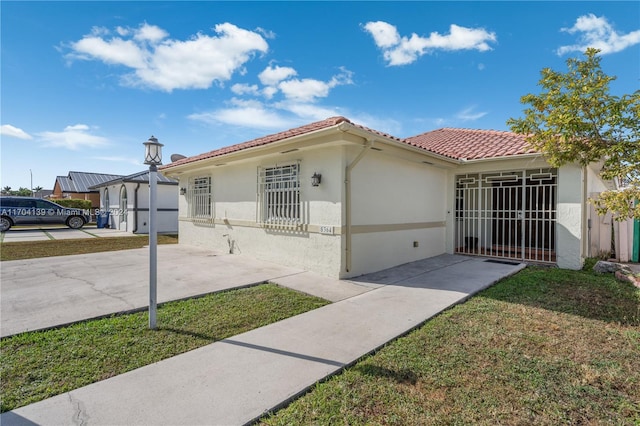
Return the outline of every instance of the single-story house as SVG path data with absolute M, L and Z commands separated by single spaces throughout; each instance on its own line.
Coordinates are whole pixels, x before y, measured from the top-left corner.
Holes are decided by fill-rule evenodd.
M 149 207 L 149 171 L 144 171 L 127 176 L 123 176 L 92 186 L 91 189 L 98 191 L 100 196 L 100 211 L 109 213 L 108 223 L 109 227 L 127 232 L 144 234 L 148 233 Z M 158 223 L 158 233 L 177 234 L 178 230 L 178 181 L 174 179 L 165 177 L 161 173 L 157 173 L 157 212 L 156 216 Z
M 75 199 L 90 200 L 92 203 L 91 209 L 94 210 L 100 207 L 100 195 L 97 189 L 91 189 L 92 186 L 124 176 L 120 175 L 84 172 L 70 171 L 67 176 L 57 176 L 52 194 L 48 197 L 53 201 L 59 199 L 70 198 Z
M 611 183 L 602 181 L 598 173 L 598 165 L 551 167 L 540 154 L 529 148 L 524 137 L 510 132 L 445 128 L 402 139 L 354 123 L 343 117 L 332 118 L 175 161 L 160 168 L 164 174 L 180 181 L 179 222 L 180 243 L 245 254 L 282 264 L 295 266 L 336 278 L 346 278 L 445 253 L 486 256 L 501 259 L 554 264 L 564 268 L 579 269 L 592 249 L 602 244 L 590 238 L 592 225 L 603 221 L 589 208 L 588 197 L 607 188 Z

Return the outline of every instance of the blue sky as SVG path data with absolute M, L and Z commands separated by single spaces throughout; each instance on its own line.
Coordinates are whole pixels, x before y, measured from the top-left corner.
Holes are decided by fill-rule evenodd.
M 618 78 L 611 87 L 613 94 L 631 93 L 640 87 L 640 2 L 392 2 L 125 2 L 1 1 L 1 187 L 29 187 L 32 172 L 34 185 L 52 189 L 56 177 L 72 171 L 129 174 L 143 170 L 143 143 L 153 134 L 164 144 L 165 164 L 171 154 L 194 155 L 340 114 L 360 124 L 403 138 L 442 127 L 507 130 L 506 119 L 522 115 L 521 95 L 540 92 L 537 85 L 542 67 L 564 70 L 566 58 L 580 56 L 588 45 L 603 50 L 602 68 Z

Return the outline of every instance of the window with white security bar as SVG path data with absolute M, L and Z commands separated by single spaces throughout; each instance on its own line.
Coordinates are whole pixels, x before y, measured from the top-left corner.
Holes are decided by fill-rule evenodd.
M 261 167 L 258 171 L 258 190 L 260 212 L 259 213 L 260 220 L 264 223 L 290 225 L 300 223 L 300 162 L 295 163 L 280 166 L 268 167 Z
M 211 180 L 211 176 L 205 176 L 203 177 L 194 177 L 189 180 L 188 191 L 188 217 L 195 219 L 212 219 L 212 203 Z

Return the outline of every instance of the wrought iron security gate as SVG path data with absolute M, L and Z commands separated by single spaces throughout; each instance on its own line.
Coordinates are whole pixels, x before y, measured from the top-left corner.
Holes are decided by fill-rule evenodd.
M 556 259 L 556 219 L 557 169 L 535 169 L 504 172 L 495 172 L 468 174 L 456 176 L 455 247 L 456 253 L 541 262 L 555 263 Z

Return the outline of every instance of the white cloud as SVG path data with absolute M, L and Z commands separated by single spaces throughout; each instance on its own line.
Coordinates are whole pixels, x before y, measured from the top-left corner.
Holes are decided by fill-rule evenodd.
M 374 22 L 368 22 L 363 28 L 372 35 L 377 46 L 383 49 L 390 48 L 400 43 L 401 39 L 396 27 L 383 21 L 378 21 Z
M 489 113 L 485 112 L 475 112 L 476 107 L 475 105 L 464 109 L 456 114 L 456 118 L 463 121 L 474 121 L 483 117 Z
M 258 102 L 248 102 L 246 103 L 238 103 L 228 108 L 219 109 L 211 112 L 190 115 L 188 118 L 210 124 L 222 124 L 265 130 L 282 130 L 291 127 L 291 120 L 283 117 L 276 111 L 265 107 Z
M 336 108 L 319 106 L 314 104 L 306 103 L 291 102 L 285 101 L 287 102 L 280 102 L 274 105 L 275 108 L 292 114 L 300 118 L 300 120 L 307 123 L 310 122 L 323 120 L 329 117 L 339 115 L 344 115 Z
M 383 51 L 383 56 L 389 66 L 407 65 L 414 62 L 421 56 L 436 50 L 454 51 L 459 50 L 476 50 L 482 52 L 492 50 L 490 43 L 494 43 L 498 40 L 494 32 L 489 32 L 482 28 L 469 28 L 451 24 L 449 34 L 443 35 L 433 31 L 428 37 L 423 37 L 413 33 L 410 37 L 400 36 L 395 26 L 382 21 L 366 23 L 363 28 L 371 34 L 377 47 Z
M 236 94 L 241 95 L 245 94 L 258 95 L 259 93 L 258 87 L 257 85 L 253 85 L 243 84 L 238 83 L 231 86 L 231 91 Z
M 328 95 L 330 87 L 328 83 L 319 80 L 311 79 L 295 79 L 282 82 L 278 86 L 286 98 L 302 102 L 313 102 L 316 98 L 325 97 Z
M 130 157 L 108 156 L 96 156 L 94 157 L 90 157 L 93 159 L 102 161 L 122 163 L 131 164 L 138 166 L 143 166 L 143 163 L 141 161 L 134 159 Z
M 128 85 L 149 87 L 170 92 L 175 89 L 208 89 L 215 82 L 228 81 L 235 72 L 242 72 L 244 64 L 250 60 L 254 54 L 268 52 L 268 44 L 258 32 L 247 31 L 229 23 L 218 24 L 214 28 L 216 37 L 198 33 L 186 41 L 170 39 L 168 33 L 159 27 L 145 24 L 135 29 L 117 28 L 115 37 L 106 33 L 105 29 L 94 29 L 91 34 L 70 45 L 72 52 L 66 56 L 69 60 L 95 60 L 130 68 L 134 71 L 122 76 L 122 82 Z
M 595 48 L 600 50 L 602 54 L 606 54 L 618 52 L 632 46 L 640 43 L 640 30 L 636 30 L 626 34 L 619 34 L 608 21 L 604 16 L 598 17 L 593 14 L 589 14 L 578 17 L 573 27 L 569 28 L 561 28 L 561 31 L 571 34 L 578 34 L 578 44 L 563 46 L 557 49 L 557 54 L 562 55 L 566 53 L 576 51 L 583 52 L 589 47 Z
M 166 38 L 169 34 L 165 31 L 159 27 L 154 25 L 150 25 L 146 24 L 141 25 L 139 29 L 134 33 L 134 39 L 140 41 L 145 41 L 151 43 L 157 43 Z
M 81 148 L 96 148 L 108 145 L 108 140 L 104 137 L 93 135 L 89 133 L 89 126 L 82 124 L 76 124 L 78 125 L 68 126 L 61 132 L 46 132 L 38 133 L 39 140 L 47 146 L 60 147 L 72 150 L 77 150 Z
M 280 130 L 317 120 L 322 120 L 328 117 L 339 114 L 337 108 L 316 105 L 319 99 L 327 97 L 332 89 L 340 85 L 353 84 L 352 71 L 342 68 L 327 81 L 308 78 L 291 78 L 298 75 L 297 71 L 291 67 L 269 66 L 259 74 L 258 78 L 264 86 L 235 83 L 231 88 L 234 94 L 251 98 L 233 98 L 227 102 L 228 106 L 211 111 L 191 115 L 187 118 L 209 124 L 217 124 L 221 123 L 264 130 Z
M 0 135 L 11 137 L 14 137 L 19 139 L 28 140 L 32 139 L 32 136 L 27 133 L 23 130 L 19 128 L 15 127 L 11 125 L 2 125 L 0 128 Z
M 269 66 L 262 71 L 258 76 L 261 83 L 266 86 L 276 86 L 280 82 L 289 78 L 297 75 L 297 71 L 291 67 Z

